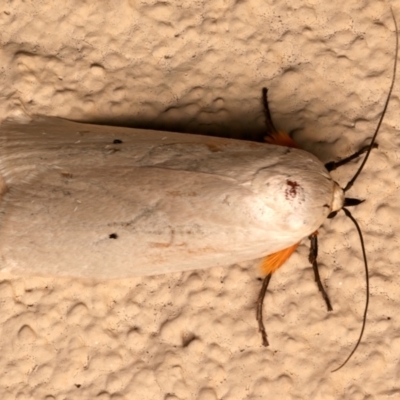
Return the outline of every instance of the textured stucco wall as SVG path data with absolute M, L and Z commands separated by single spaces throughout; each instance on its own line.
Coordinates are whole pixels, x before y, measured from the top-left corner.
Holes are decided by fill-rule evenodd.
M 254 316 L 254 304 L 260 284 L 255 263 L 164 276 L 108 282 L 97 282 L 48 278 L 8 278 L 0 281 L 0 394 L 2 399 L 119 399 L 211 400 L 262 399 L 367 399 L 400 398 L 399 368 L 400 323 L 397 317 L 400 295 L 397 270 L 400 256 L 398 239 L 400 144 L 398 111 L 400 87 L 396 85 L 378 142 L 380 146 L 351 194 L 368 200 L 353 211 L 364 231 L 371 272 L 371 305 L 364 339 L 353 359 L 341 372 L 329 373 L 348 355 L 358 337 L 364 301 L 363 268 L 357 234 L 352 224 L 341 215 L 320 228 L 320 260 L 322 277 L 333 302 L 334 311 L 328 315 L 316 287 L 307 259 L 308 248 L 304 245 L 272 279 L 266 302 L 266 324 L 272 346 L 262 349 Z M 264 126 L 260 102 L 261 86 L 268 86 L 275 125 L 291 133 L 300 145 L 326 161 L 344 156 L 368 141 L 374 130 L 390 83 L 395 37 L 388 3 L 379 1 L 227 1 L 219 0 L 188 2 L 110 1 L 27 2 L 15 0 L 0 4 L 0 119 L 23 112 L 48 115 L 83 121 L 256 139 L 262 137 Z M 334 174 L 344 185 L 356 167 L 350 164 Z M 390 2 L 400 22 L 400 1 Z

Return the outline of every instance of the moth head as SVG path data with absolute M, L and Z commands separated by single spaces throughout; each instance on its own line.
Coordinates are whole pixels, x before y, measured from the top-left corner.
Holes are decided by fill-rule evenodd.
M 340 187 L 338 183 L 334 182 L 333 194 L 331 206 L 331 211 L 328 217 L 329 218 L 331 218 L 331 214 L 336 213 L 344 207 L 345 201 L 344 190 Z

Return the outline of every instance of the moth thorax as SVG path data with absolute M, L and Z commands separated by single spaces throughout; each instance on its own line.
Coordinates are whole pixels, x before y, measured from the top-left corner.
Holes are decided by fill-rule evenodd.
M 331 206 L 331 212 L 338 211 L 342 209 L 344 204 L 344 192 L 342 188 L 335 182 L 334 183 L 333 194 Z

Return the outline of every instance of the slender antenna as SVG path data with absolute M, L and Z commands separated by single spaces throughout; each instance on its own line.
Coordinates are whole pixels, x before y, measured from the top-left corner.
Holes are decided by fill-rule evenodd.
M 394 86 L 396 74 L 397 67 L 398 49 L 398 29 L 396 19 L 392 8 L 390 7 L 395 27 L 396 37 L 395 59 L 394 60 L 392 81 L 383 110 L 380 117 L 379 121 L 373 136 L 369 147 L 363 160 L 359 168 L 351 180 L 349 181 L 344 189 L 345 192 L 349 190 L 353 185 L 355 181 L 358 177 L 367 161 L 370 153 L 374 144 L 376 138 L 387 109 L 392 92 Z
M 330 372 L 335 372 L 341 369 L 350 359 L 353 355 L 357 349 L 360 343 L 365 329 L 368 309 L 369 301 L 369 275 L 368 266 L 365 248 L 364 242 L 361 230 L 357 222 L 352 215 L 346 208 L 341 208 L 345 213 L 353 222 L 358 232 L 360 239 L 363 257 L 364 261 L 366 282 L 366 298 L 364 310 L 363 320 L 362 327 L 360 332 L 359 337 L 353 349 L 349 355 L 346 359 L 340 366 Z
M 398 52 L 398 29 L 396 19 L 392 8 L 390 8 L 395 27 L 396 37 L 395 57 L 393 67 L 393 74 L 390 87 L 383 110 L 371 141 L 370 145 L 362 162 L 356 173 L 343 190 L 346 191 L 350 189 L 361 172 L 366 163 L 375 141 L 387 109 L 394 85 L 396 76 Z M 369 302 L 369 277 L 368 266 L 364 242 L 361 230 L 357 222 L 352 215 L 349 210 L 344 207 L 341 209 L 345 212 L 346 216 L 350 218 L 354 224 L 359 234 L 362 251 L 364 262 L 366 282 L 366 298 L 364 310 L 363 321 L 359 337 L 353 349 L 349 355 L 341 365 L 331 372 L 335 372 L 341 369 L 351 358 L 357 349 L 362 339 L 365 328 Z M 346 199 L 344 206 L 349 206 L 358 204 L 352 199 Z

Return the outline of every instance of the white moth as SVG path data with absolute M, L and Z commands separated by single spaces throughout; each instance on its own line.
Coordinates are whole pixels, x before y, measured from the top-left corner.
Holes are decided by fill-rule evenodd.
M 344 193 L 352 186 L 369 156 L 389 102 L 395 80 L 398 50 L 397 24 L 392 10 L 396 33 L 396 48 L 392 82 L 382 114 L 363 162 L 354 176 L 343 190 L 331 177 L 324 165 L 314 155 L 295 148 L 205 136 L 80 124 L 52 118 L 36 118 L 26 123 L 6 121 L 0 126 L 0 268 L 3 273 L 44 275 L 107 279 L 158 274 L 220 266 L 264 257 L 262 268 L 265 276 L 257 303 L 257 319 L 264 346 L 269 344 L 263 323 L 262 306 L 271 275 L 290 255 L 302 239 L 312 234 L 312 249 L 309 260 L 313 265 L 316 281 L 330 311 L 332 307 L 320 281 L 316 262 L 317 248 L 315 232 L 327 218 L 342 209 L 353 221 L 360 235 L 367 280 L 367 297 L 362 328 L 357 343 L 347 358 L 335 371 L 343 367 L 354 353 L 363 335 L 368 307 L 369 286 L 367 261 L 360 228 L 345 206 L 357 205 L 360 201 L 343 197 Z M 273 125 L 264 88 L 263 99 L 268 133 L 275 137 L 275 142 L 287 145 Z M 337 163 L 329 163 L 331 170 L 360 155 L 363 150 Z
M 315 231 L 331 212 L 339 210 L 343 207 L 343 190 L 334 182 L 322 163 L 314 155 L 301 150 L 268 144 L 196 135 L 80 124 L 52 118 L 37 118 L 26 124 L 5 121 L 0 127 L 0 170 L 1 186 L 0 243 L 1 271 L 10 273 L 99 278 L 104 279 L 157 274 L 231 264 L 262 257 L 289 247 Z

